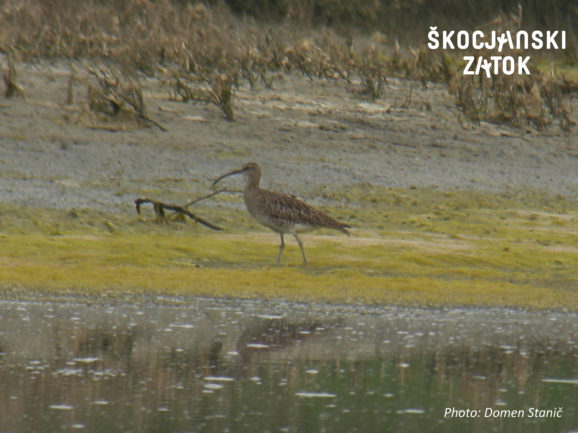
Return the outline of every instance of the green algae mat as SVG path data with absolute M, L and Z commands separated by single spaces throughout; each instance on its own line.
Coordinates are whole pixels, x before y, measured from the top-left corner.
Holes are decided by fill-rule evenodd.
M 352 236 L 348 237 L 328 231 L 320 231 L 302 236 L 311 264 L 302 267 L 300 252 L 292 238 L 288 238 L 281 266 L 273 266 L 278 249 L 279 236 L 253 222 L 245 211 L 232 210 L 230 202 L 241 202 L 239 197 L 218 197 L 212 206 L 193 208 L 194 212 L 225 228 L 224 232 L 214 232 L 191 222 L 154 223 L 152 213 L 145 223 L 126 211 L 118 214 L 89 210 L 61 210 L 1 205 L 0 210 L 0 289 L 5 297 L 22 297 L 41 293 L 47 295 L 70 293 L 91 295 L 138 294 L 189 295 L 253 298 L 282 298 L 302 301 L 433 306 L 505 306 L 538 309 L 578 310 L 578 204 L 565 198 L 528 190 L 497 194 L 467 191 L 447 192 L 428 189 L 387 189 L 365 185 L 338 192 L 326 191 L 325 198 L 339 206 L 322 208 L 331 215 L 352 225 Z

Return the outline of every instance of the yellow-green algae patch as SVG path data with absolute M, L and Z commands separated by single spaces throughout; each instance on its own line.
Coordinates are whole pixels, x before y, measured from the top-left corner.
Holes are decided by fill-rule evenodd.
M 72 292 L 93 295 L 114 293 L 254 297 L 376 304 L 511 306 L 529 308 L 578 310 L 578 206 L 575 202 L 533 191 L 492 194 L 476 192 L 447 192 L 424 189 L 393 190 L 364 185 L 334 194 L 327 190 L 325 197 L 333 206 L 324 210 L 353 226 L 351 238 L 329 231 L 302 235 L 311 265 L 302 267 L 299 249 L 289 236 L 280 267 L 272 266 L 278 250 L 278 236 L 255 223 L 246 213 L 232 210 L 230 197 L 217 200 L 216 206 L 195 209 L 200 215 L 227 228 L 224 232 L 213 232 L 191 223 L 172 222 L 167 225 L 136 221 L 136 215 L 125 213 L 119 215 L 87 210 L 65 211 L 4 205 L 0 207 L 0 284 L 6 296 L 37 292 L 55 294 Z

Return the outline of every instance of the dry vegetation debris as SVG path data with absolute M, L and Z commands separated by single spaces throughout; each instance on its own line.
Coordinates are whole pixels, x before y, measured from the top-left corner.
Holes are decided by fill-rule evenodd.
M 531 125 L 537 129 L 542 129 L 558 120 L 561 129 L 568 130 L 574 125 L 570 119 L 569 107 L 564 100 L 569 93 L 577 90 L 567 78 L 553 73 L 548 76 L 540 72 L 532 61 L 528 65 L 531 75 L 515 74 L 492 74 L 488 76 L 484 73 L 476 75 L 455 74 L 448 79 L 450 93 L 455 96 L 457 105 L 470 120 L 478 123 L 482 120 L 519 126 Z M 522 10 L 519 5 L 517 14 L 500 14 L 491 22 L 491 28 L 499 32 L 509 31 L 515 32 L 521 29 Z M 485 48 L 474 53 L 476 58 L 490 59 L 494 56 L 507 56 L 526 57 L 529 53 L 522 50 L 489 50 Z
M 493 76 L 487 79 L 483 75 L 475 78 L 458 76 L 450 84 L 450 91 L 456 98 L 457 105 L 470 120 L 477 122 L 484 120 L 494 123 L 501 123 L 519 126 L 530 125 L 538 129 L 542 129 L 558 120 L 560 128 L 564 130 L 569 130 L 573 124 L 570 118 L 569 108 L 564 100 L 572 85 L 563 78 L 547 77 L 535 70 L 532 76 Z
M 297 72 L 311 79 L 345 80 L 352 83 L 352 92 L 370 100 L 386 96 L 387 76 L 396 76 L 420 81 L 425 88 L 429 81 L 446 82 L 459 108 L 473 123 L 481 120 L 518 125 L 529 124 L 539 129 L 559 120 L 560 127 L 567 129 L 572 126 L 564 99 L 566 93 L 577 88 L 563 77 L 541 75 L 534 67 L 531 76 L 466 77 L 459 73 L 460 61 L 451 55 L 431 51 L 426 48 L 402 50 L 397 43 L 377 31 L 369 36 L 352 30 L 339 33 L 331 27 L 320 29 L 289 19 L 264 23 L 251 18 L 235 16 L 224 3 L 194 4 L 189 2 L 136 0 L 103 2 L 92 0 L 71 3 L 65 0 L 7 0 L 0 11 L 0 52 L 9 53 L 16 59 L 28 61 L 43 58 L 85 59 L 99 65 L 114 65 L 122 74 L 95 73 L 99 85 L 88 89 L 88 100 L 91 111 L 111 115 L 131 113 L 144 125 L 160 125 L 146 116 L 138 77 L 142 75 L 159 77 L 168 84 L 170 97 L 184 102 L 195 101 L 212 103 L 220 107 L 226 119 L 234 120 L 235 89 L 246 81 L 252 88 L 261 83 L 267 87 L 273 86 L 276 74 Z M 377 11 L 377 3 L 367 10 L 332 9 L 325 4 L 325 13 L 366 16 Z M 303 18 L 312 12 L 301 2 L 288 2 L 286 14 Z M 520 24 L 521 16 L 500 14 L 491 24 L 503 28 Z M 14 68 L 4 75 L 7 97 L 21 92 L 15 81 Z
M 17 84 L 16 79 L 16 70 L 11 58 L 9 56 L 8 61 L 7 71 L 3 73 L 3 79 L 6 87 L 4 95 L 7 98 L 24 95 L 24 91 L 22 87 Z
M 130 119 L 139 123 L 151 124 L 166 132 L 166 128 L 147 116 L 145 112 L 145 104 L 141 85 L 133 76 L 129 76 L 113 69 L 107 69 L 100 67 L 97 69 L 89 68 L 88 71 L 95 79 L 96 83 L 95 85 L 88 84 L 88 106 L 91 112 L 100 117 L 100 119 L 106 121 L 107 118 L 115 118 L 123 115 L 127 120 Z

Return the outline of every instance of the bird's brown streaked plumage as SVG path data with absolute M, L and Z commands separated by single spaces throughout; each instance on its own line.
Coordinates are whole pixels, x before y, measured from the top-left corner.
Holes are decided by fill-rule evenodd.
M 347 234 L 349 226 L 330 217 L 293 196 L 277 193 L 260 188 L 261 170 L 257 163 L 249 162 L 240 169 L 224 174 L 214 181 L 213 186 L 226 177 L 233 175 L 242 174 L 246 175 L 246 184 L 243 194 L 244 201 L 248 211 L 260 223 L 280 234 L 281 242 L 276 264 L 279 264 L 284 247 L 284 234 L 291 234 L 297 239 L 302 255 L 304 264 L 308 264 L 302 241 L 298 238 L 298 233 L 305 232 L 320 227 L 335 229 Z

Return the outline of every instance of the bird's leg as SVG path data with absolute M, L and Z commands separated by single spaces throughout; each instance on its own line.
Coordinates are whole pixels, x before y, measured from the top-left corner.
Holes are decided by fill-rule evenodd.
M 298 234 L 293 233 L 293 234 L 296 239 L 299 246 L 300 247 L 304 263 L 304 265 L 307 265 L 308 263 L 306 255 L 302 241 L 301 241 L 297 235 Z
M 285 246 L 283 233 L 280 233 L 280 239 L 281 241 L 278 255 L 276 261 L 275 265 L 279 265 L 280 263 L 281 256 Z

